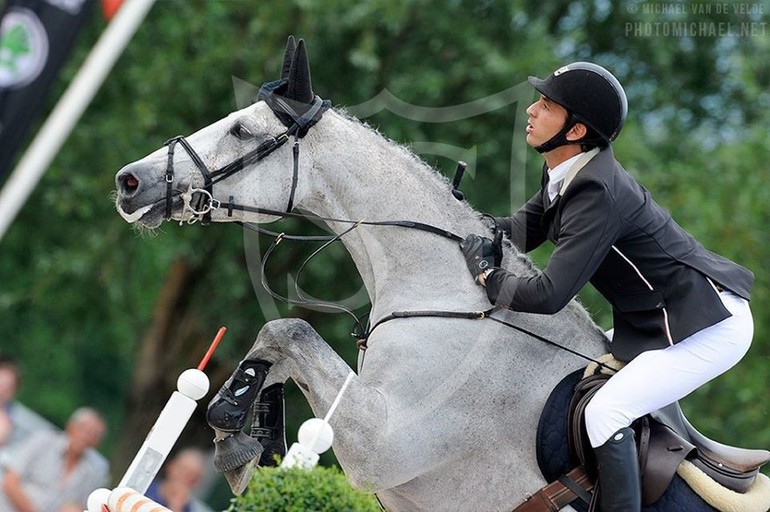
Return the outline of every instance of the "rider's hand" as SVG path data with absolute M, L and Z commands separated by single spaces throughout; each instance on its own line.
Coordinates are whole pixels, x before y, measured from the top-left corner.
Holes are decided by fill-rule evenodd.
M 512 224 L 511 226 L 512 218 L 510 217 L 496 217 L 485 213 L 481 215 L 481 221 L 490 232 L 495 233 L 500 232 L 510 235 L 512 230 Z
M 501 245 L 497 244 L 491 239 L 471 234 L 460 245 L 470 272 L 474 278 L 478 283 L 478 278 L 485 270 L 500 266 L 502 259 Z

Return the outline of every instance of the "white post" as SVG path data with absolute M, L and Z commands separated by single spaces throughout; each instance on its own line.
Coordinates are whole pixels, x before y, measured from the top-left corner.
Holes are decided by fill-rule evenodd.
M 24 154 L 0 193 L 0 241 L 36 185 L 65 141 L 113 66 L 156 0 L 126 0 L 89 54 L 86 60 Z

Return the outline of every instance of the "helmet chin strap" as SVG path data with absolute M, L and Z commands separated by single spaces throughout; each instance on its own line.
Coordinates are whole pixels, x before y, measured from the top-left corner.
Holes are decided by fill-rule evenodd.
M 579 120 L 574 114 L 569 114 L 569 116 L 561 130 L 550 139 L 539 146 L 534 147 L 535 150 L 541 154 L 565 145 L 581 144 L 581 141 L 569 141 L 566 137 L 567 134 Z

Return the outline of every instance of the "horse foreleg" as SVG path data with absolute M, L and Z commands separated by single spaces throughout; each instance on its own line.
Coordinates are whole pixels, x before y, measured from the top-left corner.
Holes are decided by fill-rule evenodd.
M 264 382 L 265 392 L 281 384 L 290 378 L 294 380 L 307 399 L 316 416 L 323 417 L 327 414 L 344 383 L 353 370 L 305 321 L 293 319 L 271 321 L 263 327 L 245 360 L 266 362 L 271 365 Z M 385 401 L 379 392 L 361 382 L 358 377 L 353 377 L 330 420 L 335 432 L 334 449 L 338 459 L 345 469 L 353 468 L 361 469 L 372 456 L 364 454 L 364 449 L 377 440 L 386 423 Z M 225 472 L 234 493 L 236 488 L 245 485 L 259 458 L 255 457 L 243 466 Z M 249 436 L 232 435 L 212 425 L 217 432 L 218 444 L 235 442 Z
M 243 429 L 247 421 L 249 410 L 263 386 L 272 364 L 266 360 L 247 358 L 241 361 L 236 369 L 208 405 L 206 416 L 208 424 L 216 431 L 214 465 L 216 470 L 225 474 L 234 493 L 241 494 L 254 470 L 248 467 L 251 460 L 259 459 L 265 449 L 258 439 L 243 433 Z
M 315 415 L 322 418 L 327 414 L 345 382 L 353 371 L 350 367 L 321 337 L 307 322 L 297 319 L 282 319 L 267 323 L 260 332 L 247 358 L 270 361 L 272 365 L 266 381 L 266 386 L 292 379 L 302 391 Z M 334 444 L 336 451 L 367 445 L 373 434 L 372 430 L 381 428 L 385 420 L 385 400 L 378 391 L 362 382 L 357 376 L 353 376 L 333 415 L 330 420 L 340 442 Z

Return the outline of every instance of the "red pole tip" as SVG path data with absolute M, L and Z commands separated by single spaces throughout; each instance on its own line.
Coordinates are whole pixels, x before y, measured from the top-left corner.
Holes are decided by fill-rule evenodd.
M 215 337 L 203 358 L 197 367 L 198 371 L 203 371 L 227 330 L 226 327 L 222 326 L 217 333 Z

